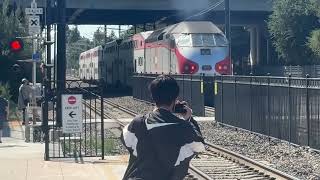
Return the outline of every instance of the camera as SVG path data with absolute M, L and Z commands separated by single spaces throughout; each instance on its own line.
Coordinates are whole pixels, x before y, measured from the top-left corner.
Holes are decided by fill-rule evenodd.
M 178 113 L 183 114 L 187 112 L 187 111 L 184 107 L 186 106 L 183 104 L 179 103 L 175 105 L 174 109 L 174 113 Z

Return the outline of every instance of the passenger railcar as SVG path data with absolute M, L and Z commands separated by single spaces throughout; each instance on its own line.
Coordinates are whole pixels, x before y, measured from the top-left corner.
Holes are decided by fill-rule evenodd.
M 79 73 L 80 79 L 87 80 L 97 80 L 101 78 L 99 77 L 102 77 L 100 68 L 103 66 L 103 50 L 102 46 L 99 46 L 84 52 L 80 54 L 79 61 Z
M 149 31 L 136 34 L 129 38 L 122 40 L 117 40 L 107 43 L 102 47 L 100 46 L 82 53 L 79 60 L 80 68 L 80 77 L 87 79 L 94 79 L 105 78 L 107 86 L 126 87 L 131 87 L 131 79 L 133 72 L 142 73 L 157 73 L 198 74 L 203 73 L 207 75 L 220 74 L 226 75 L 231 73 L 231 67 L 229 53 L 229 44 L 222 31 L 215 25 L 211 22 L 205 21 L 188 21 L 172 25 L 165 28 L 154 31 Z

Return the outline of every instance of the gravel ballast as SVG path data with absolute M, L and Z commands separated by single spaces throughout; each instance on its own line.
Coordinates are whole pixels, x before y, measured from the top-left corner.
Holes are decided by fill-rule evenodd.
M 320 153 L 311 150 L 305 147 L 291 145 L 286 142 L 278 140 L 269 140 L 269 138 L 265 136 L 252 134 L 252 133 L 227 127 L 223 127 L 213 122 L 200 122 L 199 124 L 206 141 L 215 144 L 253 159 L 272 167 L 301 179 L 320 179 Z M 130 95 L 125 97 L 109 98 L 112 102 L 121 105 L 141 114 L 151 111 L 154 107 L 150 104 L 135 100 Z

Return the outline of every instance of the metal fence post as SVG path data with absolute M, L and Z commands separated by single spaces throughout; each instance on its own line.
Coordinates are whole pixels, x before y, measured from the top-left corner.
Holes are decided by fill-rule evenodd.
M 223 111 L 224 113 L 223 108 L 224 105 L 223 100 L 223 88 L 224 90 L 223 86 L 224 88 L 223 83 L 223 75 L 219 76 L 221 77 L 221 96 L 220 100 L 221 108 L 221 116 L 220 114 L 221 118 L 221 122 L 223 125 L 224 122 L 224 120 Z
M 144 83 L 144 78 L 142 79 L 142 72 L 140 73 L 139 79 L 138 79 L 139 83 L 140 84 L 138 88 L 140 89 L 140 96 L 139 97 L 140 100 L 145 100 L 142 98 L 142 89 L 143 89 L 143 85 L 141 85 L 141 82 L 143 82 Z M 142 80 L 143 80 L 143 81 Z
M 309 87 L 308 89 L 309 85 L 309 77 L 310 77 L 308 73 L 306 76 L 306 112 L 307 128 L 307 145 L 310 146 L 310 114 L 309 99 L 309 89 L 308 91 Z
M 43 128 L 44 132 L 45 150 L 45 154 L 44 159 L 45 161 L 49 161 L 49 134 L 48 117 L 48 93 L 50 85 L 49 86 L 50 81 L 49 83 L 46 79 L 45 81 L 45 85 L 44 98 L 43 115 Z
M 252 120 L 253 122 L 252 118 L 253 114 L 252 116 L 252 101 L 253 97 L 252 86 L 252 77 L 253 79 L 252 75 L 254 74 L 250 73 L 250 131 L 252 131 Z
M 238 110 L 237 103 L 237 80 L 235 75 L 234 78 L 234 109 L 235 107 L 234 114 L 234 125 L 238 125 L 239 119 L 237 117 L 237 112 L 238 114 L 237 108 Z
M 192 107 L 190 107 L 192 110 L 193 106 L 193 94 L 192 96 L 193 90 L 192 92 L 193 86 L 193 76 L 194 75 L 190 74 L 190 81 L 191 89 L 190 87 L 191 95 L 190 93 L 191 97 L 190 99 L 191 101 L 190 106 Z
M 291 99 L 291 76 L 292 76 L 290 72 L 288 79 L 288 95 L 289 105 L 288 103 L 289 107 L 289 114 L 288 118 L 289 130 L 289 142 L 291 142 L 291 126 L 292 114 L 291 116 L 292 111 L 291 104 L 292 104 Z
M 270 132 L 271 128 L 270 127 L 271 123 L 269 122 L 271 122 L 270 107 L 270 73 L 268 73 L 267 76 L 268 76 L 267 87 L 267 106 L 268 122 L 268 138 L 270 142 Z
M 101 147 L 102 145 L 101 150 L 101 159 L 104 160 L 105 149 L 103 148 L 105 148 L 105 144 L 103 143 L 105 143 L 104 139 L 105 141 L 104 132 L 104 106 L 103 102 L 104 104 L 103 97 L 103 79 L 100 79 L 101 85 L 101 90 L 100 101 L 101 107 L 100 105 L 101 110 L 100 108 L 101 113 L 100 118 L 101 116 Z

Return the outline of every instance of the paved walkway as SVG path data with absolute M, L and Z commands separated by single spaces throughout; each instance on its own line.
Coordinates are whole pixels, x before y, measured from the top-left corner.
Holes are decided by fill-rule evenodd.
M 84 159 L 84 161 L 76 162 L 72 159 L 55 159 L 51 161 L 43 161 L 44 153 L 44 144 L 36 143 L 25 143 L 23 139 L 24 130 L 18 122 L 11 122 L 5 131 L 3 141 L 0 145 L 0 180 L 89 180 L 120 180 L 125 170 L 128 159 L 126 156 L 110 157 L 106 157 L 106 160 L 102 161 L 97 158 Z

